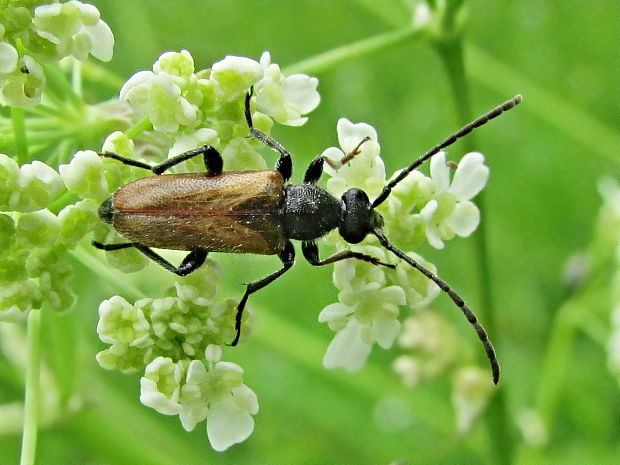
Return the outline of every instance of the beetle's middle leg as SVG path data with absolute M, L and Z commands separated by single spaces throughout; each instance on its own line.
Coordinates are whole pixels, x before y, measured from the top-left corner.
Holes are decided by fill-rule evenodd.
M 157 175 L 161 174 L 170 168 L 196 156 L 203 155 L 204 162 L 206 170 L 212 174 L 221 174 L 223 167 L 223 161 L 221 156 L 215 148 L 208 145 L 206 145 L 177 155 L 156 165 L 151 165 L 147 163 L 135 160 L 110 152 L 103 152 L 98 155 L 114 159 L 124 164 L 146 169 L 151 171 Z
M 191 273 L 200 267 L 207 258 L 208 252 L 203 249 L 197 249 L 189 252 L 178 267 L 176 267 L 148 247 L 140 244 L 131 242 L 127 243 L 113 244 L 103 244 L 94 240 L 92 243 L 96 248 L 107 251 L 114 251 L 134 247 L 156 263 L 167 270 L 180 276 L 185 276 Z
M 246 94 L 245 103 L 245 116 L 250 132 L 251 137 L 255 138 L 280 153 L 280 157 L 277 162 L 275 169 L 281 173 L 285 181 L 289 180 L 292 174 L 292 161 L 290 153 L 280 144 L 268 135 L 254 127 L 251 114 L 250 101 L 252 94 L 252 90 Z
M 360 260 L 365 261 L 374 265 L 383 266 L 394 269 L 395 265 L 382 262 L 375 257 L 349 250 L 344 250 L 336 253 L 326 259 L 320 260 L 317 244 L 312 240 L 302 241 L 302 247 L 303 255 L 310 264 L 314 266 L 322 266 L 346 259 L 353 258 Z
M 243 312 L 248 299 L 249 295 L 268 285 L 283 274 L 293 266 L 295 257 L 295 253 L 294 248 L 291 242 L 287 240 L 284 250 L 278 255 L 284 266 L 279 270 L 259 280 L 247 284 L 246 291 L 241 300 L 238 306 L 235 321 L 235 326 L 236 334 L 234 339 L 230 345 L 234 346 L 239 342 Z
M 323 172 L 323 166 L 326 162 L 332 169 L 336 170 L 352 160 L 361 153 L 360 147 L 366 142 L 370 140 L 370 137 L 365 136 L 352 151 L 347 154 L 340 160 L 335 162 L 328 158 L 321 155 L 316 157 L 309 165 L 304 176 L 304 184 L 315 184 L 320 178 Z

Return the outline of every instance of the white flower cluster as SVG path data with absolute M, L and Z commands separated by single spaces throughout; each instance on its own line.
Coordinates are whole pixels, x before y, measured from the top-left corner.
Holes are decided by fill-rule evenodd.
M 350 370 L 358 370 L 363 365 L 374 342 L 385 348 L 391 347 L 400 331 L 399 307 L 405 305 L 414 308 L 425 306 L 439 294 L 439 287 L 411 266 L 388 255 L 385 250 L 371 245 L 349 245 L 336 234 L 329 234 L 326 240 L 340 250 L 348 248 L 397 265 L 396 271 L 359 261 L 348 260 L 335 263 L 333 279 L 339 291 L 339 302 L 326 307 L 319 316 L 319 320 L 327 323 L 337 333 L 327 350 L 323 363 L 329 368 L 340 367 Z M 486 184 L 489 172 L 480 153 L 470 153 L 463 157 L 451 182 L 444 152 L 439 152 L 431 161 L 431 177 L 415 171 L 393 189 L 392 195 L 378 208 L 385 220 L 386 235 L 396 242 L 401 241 L 411 246 L 417 246 L 426 238 L 431 245 L 437 248 L 443 247 L 443 241 L 451 239 L 456 235 L 469 236 L 479 224 L 480 215 L 476 206 L 470 201 Z M 365 191 L 371 200 L 379 194 L 386 183 L 385 169 L 376 132 L 370 125 L 363 123 L 354 124 L 345 119 L 340 119 L 337 126 L 340 148 L 330 147 L 321 154 L 330 161 L 324 168 L 328 175 L 327 190 L 338 197 L 349 188 L 357 187 Z M 434 273 L 437 268 L 410 250 L 407 254 Z M 367 241 L 372 244 L 373 236 Z M 354 156 L 347 156 L 357 150 Z
M 174 288 L 168 293 L 176 296 L 142 299 L 132 304 L 117 295 L 101 303 L 99 310 L 100 318 L 97 330 L 101 340 L 111 346 L 97 355 L 98 364 L 107 369 L 116 369 L 125 373 L 145 371 L 141 381 L 141 402 L 165 415 L 178 415 L 184 428 L 191 432 L 200 421 L 206 420 L 208 437 L 214 449 L 220 451 L 246 439 L 252 432 L 254 423 L 252 417 L 259 410 L 256 396 L 243 382 L 243 370 L 236 364 L 221 361 L 222 345 L 229 343 L 235 336 L 234 322 L 237 302 L 231 299 L 216 302 L 221 272 L 214 261 L 208 260 L 202 268 L 186 277 L 176 279 Z M 248 316 L 244 314 L 243 327 L 244 337 L 249 331 Z
M 45 77 L 39 61 L 44 60 L 59 60 L 64 57 L 72 56 L 79 60 L 85 60 L 90 54 L 103 61 L 109 61 L 112 57 L 114 38 L 110 28 L 100 18 L 99 12 L 96 7 L 74 0 L 65 3 L 45 1 L 13 1 L 0 3 L 0 104 L 16 107 L 31 107 L 39 104 L 45 83 Z
M 213 64 L 210 69 L 196 71 L 191 54 L 184 50 L 179 53 L 175 52 L 164 53 L 153 66 L 152 71 L 141 71 L 132 76 L 121 89 L 120 98 L 130 103 L 138 117 L 146 117 L 156 131 L 169 134 L 173 141 L 161 150 L 167 150 L 169 157 L 198 146 L 208 144 L 215 147 L 221 151 L 229 169 L 265 168 L 264 161 L 253 148 L 256 144 L 247 140 L 248 129 L 244 114 L 244 102 L 246 94 L 253 88 L 254 92 L 253 102 L 256 109 L 253 113 L 255 126 L 268 133 L 274 120 L 282 124 L 295 126 L 303 124 L 307 119 L 304 115 L 316 108 L 320 99 L 317 91 L 318 79 L 301 74 L 285 76 L 277 64 L 272 63 L 268 52 L 263 53 L 260 62 L 245 57 L 229 56 Z

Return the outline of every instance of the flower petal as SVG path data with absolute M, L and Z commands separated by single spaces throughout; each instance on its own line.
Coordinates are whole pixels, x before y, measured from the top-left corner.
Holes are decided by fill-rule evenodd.
M 16 49 L 11 45 L 5 42 L 0 42 L 0 73 L 4 73 L 7 74 L 11 72 L 16 68 L 18 61 L 18 53 Z
M 349 322 L 345 329 L 338 332 L 330 344 L 323 359 L 323 364 L 326 368 L 331 369 L 340 367 L 352 372 L 360 370 L 367 358 L 371 350 L 371 345 L 362 341 L 362 332 L 364 328 L 353 317 Z
M 339 143 L 340 146 L 345 153 L 349 153 L 366 137 L 370 137 L 370 140 L 377 141 L 377 134 L 375 129 L 370 125 L 366 123 L 353 123 L 349 120 L 345 118 L 340 118 L 337 123 L 337 131 Z
M 432 225 L 426 225 L 425 231 L 429 244 L 433 247 L 437 249 L 443 249 L 444 245 L 443 241 L 440 236 L 437 227 Z
M 294 74 L 285 78 L 283 85 L 283 89 L 285 100 L 298 106 L 301 114 L 305 114 L 310 112 L 316 108 L 320 102 L 320 96 L 316 89 L 318 85 L 318 79 L 304 74 Z
M 456 234 L 462 237 L 466 237 L 473 233 L 473 232 L 478 226 L 480 219 L 480 211 L 474 203 L 470 201 L 463 201 L 456 204 L 453 214 L 445 220 L 446 224 L 453 229 Z
M 248 412 L 239 410 L 231 397 L 218 402 L 212 403 L 207 415 L 207 431 L 209 439 L 213 448 L 218 451 L 224 451 L 234 444 L 244 441 L 252 432 L 254 427 L 254 420 Z
M 437 200 L 433 199 L 433 200 L 429 201 L 422 209 L 420 212 L 420 216 L 422 220 L 426 223 L 428 223 L 431 221 L 432 217 L 435 213 L 439 205 Z
M 484 163 L 484 156 L 480 153 L 476 152 L 472 152 L 465 155 L 459 163 L 458 167 L 455 173 L 453 181 L 448 191 L 452 193 L 461 200 L 466 200 L 470 199 L 480 192 L 485 185 L 488 179 L 490 170 Z
M 444 151 L 440 151 L 430 159 L 430 172 L 435 188 L 435 192 L 436 194 L 444 192 L 449 188 L 449 169 L 446 163 L 446 154 Z
M 374 322 L 374 326 L 376 342 L 384 349 L 389 349 L 398 335 L 401 327 L 400 321 L 396 318 L 379 318 Z

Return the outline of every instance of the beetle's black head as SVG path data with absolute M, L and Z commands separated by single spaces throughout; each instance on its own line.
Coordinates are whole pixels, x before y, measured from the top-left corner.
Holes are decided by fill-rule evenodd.
M 375 228 L 380 228 L 383 224 L 383 219 L 381 215 L 373 209 L 366 193 L 360 189 L 352 188 L 347 191 L 342 195 L 341 200 L 342 209 L 339 230 L 340 235 L 349 243 L 356 244 L 360 242 Z

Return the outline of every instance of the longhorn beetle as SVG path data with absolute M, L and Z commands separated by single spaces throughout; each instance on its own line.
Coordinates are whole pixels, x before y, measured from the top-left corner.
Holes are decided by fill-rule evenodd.
M 410 173 L 441 150 L 478 127 L 520 103 L 522 99 L 520 95 L 498 106 L 467 125 L 431 149 L 389 181 L 377 198 L 371 202 L 365 192 L 353 187 L 337 199 L 316 184 L 322 173 L 324 163 L 335 163 L 321 156 L 316 157 L 307 168 L 302 184 L 286 184 L 293 172 L 290 153 L 275 140 L 253 126 L 250 108 L 251 90 L 245 97 L 245 116 L 251 137 L 259 140 L 281 154 L 274 170 L 223 172 L 223 161 L 218 151 L 211 146 L 200 147 L 178 155 L 154 166 L 109 152 L 99 154 L 132 166 L 150 170 L 156 175 L 139 179 L 122 187 L 99 207 L 99 217 L 131 242 L 112 244 L 93 243 L 99 250 L 112 251 L 133 247 L 169 271 L 182 277 L 198 269 L 204 262 L 209 252 L 247 253 L 271 255 L 277 254 L 283 264 L 281 269 L 259 280 L 249 283 L 237 309 L 235 321 L 236 336 L 230 345 L 236 345 L 239 340 L 242 316 L 248 297 L 281 276 L 293 266 L 295 253 L 291 239 L 302 241 L 302 254 L 311 265 L 320 266 L 351 258 L 390 268 L 395 267 L 366 254 L 345 250 L 320 260 L 316 240 L 337 227 L 344 240 L 352 244 L 360 243 L 369 233 L 375 235 L 382 246 L 429 278 L 452 299 L 472 325 L 483 345 L 492 370 L 493 382 L 498 384 L 500 369 L 493 346 L 484 328 L 463 300 L 447 283 L 390 243 L 382 231 L 383 218 L 375 209 L 386 200 L 394 187 Z M 191 158 L 203 155 L 207 173 L 162 175 L 166 170 Z M 153 251 L 150 247 L 190 251 L 177 268 Z M 334 168 L 350 161 L 359 151 L 365 139 Z

